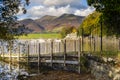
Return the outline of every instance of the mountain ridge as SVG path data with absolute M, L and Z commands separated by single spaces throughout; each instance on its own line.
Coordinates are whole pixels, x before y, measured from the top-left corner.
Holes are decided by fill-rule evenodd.
M 26 19 L 19 21 L 21 25 L 22 23 L 24 25 L 28 28 L 31 29 L 31 33 L 37 33 L 47 31 L 51 31 L 52 32 L 55 28 L 66 27 L 72 27 L 70 26 L 78 28 L 82 22 L 85 17 L 83 16 L 77 16 L 73 14 L 63 14 L 63 15 L 56 17 L 58 16 L 54 16 L 46 15 L 44 16 L 39 19 L 34 20 L 30 19 Z

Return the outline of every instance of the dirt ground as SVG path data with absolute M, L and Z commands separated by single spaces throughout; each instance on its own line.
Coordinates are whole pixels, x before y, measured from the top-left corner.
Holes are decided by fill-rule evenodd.
M 30 79 L 28 80 L 95 80 L 95 79 L 92 75 L 88 74 L 80 74 L 66 71 L 47 71 L 49 72 L 42 73 L 36 76 L 28 78 Z

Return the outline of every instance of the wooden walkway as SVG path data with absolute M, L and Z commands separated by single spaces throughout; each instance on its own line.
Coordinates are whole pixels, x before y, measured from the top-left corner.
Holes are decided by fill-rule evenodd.
M 47 64 L 52 67 L 54 67 L 54 64 L 58 64 L 63 65 L 61 66 L 65 69 L 67 69 L 68 64 L 69 65 L 74 65 L 72 66 L 76 65 L 77 66 L 77 70 L 76 71 L 80 73 L 80 61 L 81 45 L 81 40 L 79 39 L 75 40 L 56 40 L 58 41 L 53 40 L 40 42 L 39 41 L 31 42 L 30 41 L 25 44 L 26 43 L 22 43 L 22 45 L 18 44 L 15 50 L 17 51 L 13 51 L 14 49 L 15 46 L 12 47 L 13 49 L 7 50 L 9 51 L 5 53 L 5 49 L 4 48 L 6 47 L 3 47 L 1 52 L 1 56 L 4 60 L 6 58 L 10 60 L 11 62 L 13 59 L 17 59 L 18 62 L 24 62 L 31 63 L 33 62 L 38 64 L 39 67 L 42 63 L 43 63 Z

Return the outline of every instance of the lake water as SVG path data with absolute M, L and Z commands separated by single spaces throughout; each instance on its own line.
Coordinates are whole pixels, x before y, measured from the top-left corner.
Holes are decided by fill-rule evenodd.
M 33 65 L 30 67 L 23 65 L 15 64 L 15 65 L 10 63 L 0 62 L 0 80 L 41 80 L 39 79 L 46 80 L 95 80 L 93 76 L 90 74 L 80 74 L 72 72 L 67 71 L 55 70 L 52 69 L 47 67 L 40 67 L 40 69 L 36 67 L 33 67 Z
M 18 79 L 22 80 L 25 79 L 30 76 L 34 76 L 38 74 L 39 70 L 37 68 L 33 68 L 31 69 L 30 67 L 17 64 L 12 65 L 11 63 L 0 62 L 0 80 L 20 80 Z

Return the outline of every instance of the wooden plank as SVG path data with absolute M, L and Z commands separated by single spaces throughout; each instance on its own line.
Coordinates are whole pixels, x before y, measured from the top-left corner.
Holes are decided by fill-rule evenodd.
M 119 47 L 118 51 L 120 51 L 120 38 L 117 40 L 119 40 L 118 45 L 119 43 L 119 46 L 118 49 Z
M 60 44 L 60 42 L 58 42 L 59 49 L 58 53 L 59 52 L 61 51 L 60 47 L 61 49 Z
M 20 45 L 18 45 L 18 63 L 20 60 Z M 12 55 L 12 57 L 13 57 L 13 56 Z
M 66 40 L 64 40 L 64 69 L 66 66 Z
M 11 61 L 11 44 L 9 47 L 9 61 Z
M 39 47 L 38 51 L 39 49 L 38 56 L 38 66 L 40 66 L 41 60 L 40 58 L 41 56 L 40 52 L 41 54 L 41 44 L 39 42 L 39 46 L 38 49 Z
M 9 55 L 4 55 L 4 58 L 9 58 Z M 24 56 L 20 56 L 19 58 L 28 58 L 27 56 L 25 57 Z M 13 58 L 18 58 L 18 57 L 19 56 L 10 56 Z M 3 57 L 3 55 L 0 56 Z
M 71 64 L 76 65 L 80 62 L 76 61 L 67 61 L 66 59 L 66 64 Z M 64 60 L 52 60 L 53 64 L 54 63 L 64 64 Z M 41 62 L 51 63 L 51 60 L 45 60 Z
M 5 55 L 4 50 L 4 46 L 2 44 L 2 56 L 3 54 L 2 59 L 4 59 L 4 53 Z
M 52 62 L 53 58 L 53 41 L 51 41 L 51 55 L 50 53 L 51 58 L 50 56 L 51 64 L 50 64 L 52 68 L 53 64 L 53 60 Z
M 27 62 L 29 65 L 29 53 L 30 47 L 28 43 L 27 48 Z
M 80 73 L 81 69 L 80 71 L 81 66 L 80 68 L 80 63 L 81 51 L 81 39 L 79 37 L 78 42 L 78 73 Z
M 76 40 L 74 40 L 74 50 L 76 53 Z

